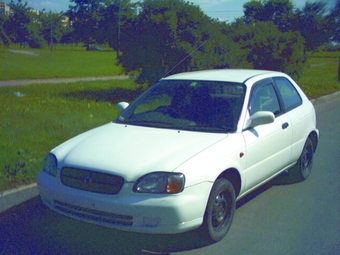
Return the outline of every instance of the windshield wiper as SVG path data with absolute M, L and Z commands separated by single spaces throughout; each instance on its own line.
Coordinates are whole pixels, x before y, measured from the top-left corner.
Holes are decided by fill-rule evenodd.
M 174 126 L 174 124 L 169 122 L 160 121 L 154 120 L 125 120 L 123 121 L 119 121 L 118 123 L 124 124 L 137 125 L 148 126 L 161 125 L 170 126 Z
M 209 132 L 223 132 L 221 133 L 234 132 L 232 131 L 234 130 L 229 127 L 225 127 L 213 126 L 206 124 L 201 124 L 197 125 L 190 125 L 183 127 L 187 130 Z

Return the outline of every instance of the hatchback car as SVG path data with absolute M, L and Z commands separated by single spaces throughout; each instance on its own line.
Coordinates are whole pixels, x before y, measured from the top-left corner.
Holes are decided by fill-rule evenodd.
M 170 234 L 192 230 L 200 227 L 210 240 L 217 241 L 223 238 L 229 230 L 234 216 L 236 201 L 282 172 L 287 171 L 301 180 L 306 179 L 311 172 L 314 153 L 318 143 L 319 132 L 316 126 L 316 117 L 314 107 L 296 83 L 286 74 L 279 72 L 259 70 L 211 70 L 177 74 L 162 79 L 146 91 L 129 105 L 125 102 L 117 104 L 121 114 L 116 120 L 75 137 L 53 149 L 44 160 L 44 165 L 37 181 L 42 201 L 50 208 L 64 215 L 86 222 L 128 231 L 157 234 L 162 233 Z

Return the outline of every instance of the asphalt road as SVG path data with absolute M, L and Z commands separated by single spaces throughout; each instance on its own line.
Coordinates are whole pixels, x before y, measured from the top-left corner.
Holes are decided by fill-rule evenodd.
M 321 135 L 319 145 L 314 162 L 313 172 L 307 181 L 300 183 L 292 183 L 286 175 L 282 175 L 238 202 L 237 208 L 233 224 L 227 236 L 220 242 L 212 244 L 202 239 L 197 231 L 172 236 L 166 235 L 149 235 L 137 234 L 107 229 L 69 219 L 51 211 L 41 204 L 40 199 L 37 197 L 10 209 L 0 215 L 0 254 L 150 254 L 145 250 L 157 252 L 156 254 L 208 254 L 215 255 L 219 254 L 228 255 L 264 255 L 268 254 L 283 255 L 305 254 L 312 255 L 340 255 L 340 101 L 338 97 L 324 103 L 317 105 L 318 123 Z

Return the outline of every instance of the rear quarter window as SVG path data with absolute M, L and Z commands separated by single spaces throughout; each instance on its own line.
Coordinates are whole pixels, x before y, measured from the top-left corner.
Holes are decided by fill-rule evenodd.
M 285 110 L 285 111 L 289 111 L 301 105 L 302 104 L 302 100 L 298 92 L 295 88 L 294 86 L 287 78 L 283 77 L 276 77 L 272 79 L 274 80 L 280 94 L 281 99 L 282 99 Z

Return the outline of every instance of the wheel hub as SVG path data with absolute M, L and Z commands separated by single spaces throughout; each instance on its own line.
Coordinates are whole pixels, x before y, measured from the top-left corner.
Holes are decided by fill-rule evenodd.
M 312 153 L 309 148 L 305 148 L 303 152 L 301 163 L 302 165 L 302 170 L 304 173 L 308 172 L 311 164 L 311 160 L 312 156 L 311 155 Z
M 219 194 L 215 199 L 215 203 L 213 209 L 213 224 L 216 228 L 217 227 L 223 224 L 228 215 L 228 204 L 226 199 L 224 195 L 223 194 Z

